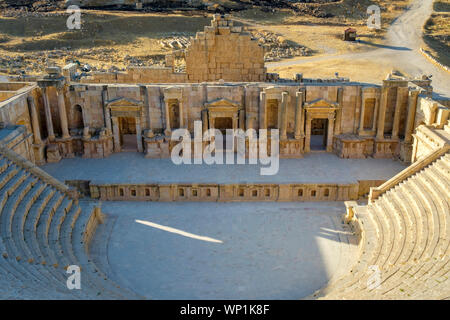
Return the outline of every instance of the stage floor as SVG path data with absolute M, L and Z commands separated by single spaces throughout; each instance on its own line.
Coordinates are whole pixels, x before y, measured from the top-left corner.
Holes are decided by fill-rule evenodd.
M 343 159 L 329 153 L 311 153 L 300 159 L 280 159 L 278 174 L 269 176 L 260 175 L 261 164 L 253 165 L 231 165 L 227 164 L 221 165 L 194 164 L 188 165 L 176 165 L 169 159 L 146 159 L 142 153 L 130 152 L 114 153 L 105 159 L 84 159 L 80 158 L 64 159 L 58 163 L 51 163 L 40 167 L 59 180 L 89 180 L 94 184 L 123 183 L 156 183 L 160 184 L 181 183 L 216 183 L 220 184 L 253 183 L 354 183 L 360 180 L 387 180 L 407 167 L 400 162 L 388 159 Z
M 298 299 L 306 297 L 322 287 L 334 276 L 339 277 L 345 274 L 355 261 L 358 249 L 355 236 L 340 223 L 340 217 L 345 211 L 345 204 L 336 202 L 304 203 L 177 203 L 121 202 L 105 201 L 101 209 L 107 217 L 106 224 L 100 225 L 92 242 L 90 252 L 96 262 L 107 261 L 109 277 L 121 286 L 126 287 L 149 299 Z

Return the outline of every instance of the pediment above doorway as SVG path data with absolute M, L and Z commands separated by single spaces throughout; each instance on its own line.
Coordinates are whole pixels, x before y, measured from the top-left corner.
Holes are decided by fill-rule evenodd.
M 110 110 L 111 116 L 116 117 L 140 117 L 142 109 L 143 103 L 137 100 L 129 98 L 123 97 L 107 101 L 106 105 Z
M 230 111 L 237 112 L 241 107 L 239 104 L 227 99 L 223 98 L 221 98 L 205 104 L 205 108 L 209 110 L 210 111 Z
M 339 104 L 338 103 L 329 101 L 325 99 L 318 99 L 305 103 L 305 109 L 308 111 L 315 111 L 313 110 L 321 111 L 325 111 L 330 110 L 328 111 L 333 111 L 340 108 Z

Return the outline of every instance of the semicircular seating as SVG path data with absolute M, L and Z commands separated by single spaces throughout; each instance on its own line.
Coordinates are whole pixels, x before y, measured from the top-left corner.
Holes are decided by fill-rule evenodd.
M 76 199 L 68 188 L 42 172 L 30 162 L 10 151 L 0 149 L 0 288 L 0 299 L 137 299 L 141 298 L 125 288 L 120 287 L 106 276 L 88 256 L 88 242 L 95 228 L 98 216 L 95 202 Z M 67 270 L 70 265 L 80 266 L 81 289 L 68 290 L 67 281 L 70 275 Z
M 360 254 L 359 259 L 347 275 L 329 284 L 314 294 L 311 298 L 334 299 L 450 299 L 450 153 L 446 152 L 435 160 L 382 194 L 367 206 L 356 206 L 354 210 L 361 229 Z
M 119 286 L 107 277 L 89 257 L 88 248 L 89 240 L 95 229 L 98 217 L 95 202 L 76 199 L 66 186 L 14 153 L 0 148 L 0 288 L 0 299 L 142 299 L 128 289 Z M 345 276 L 336 279 L 310 297 L 328 299 L 450 299 L 450 164 L 450 153 L 448 151 L 383 192 L 367 206 L 354 207 L 357 222 L 361 231 L 360 254 L 358 261 Z M 81 267 L 82 290 L 69 290 L 66 283 L 69 275 L 66 271 L 71 264 Z

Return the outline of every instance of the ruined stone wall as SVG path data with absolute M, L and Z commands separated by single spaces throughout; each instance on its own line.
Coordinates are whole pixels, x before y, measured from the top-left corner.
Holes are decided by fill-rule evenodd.
M 174 86 L 168 85 L 131 85 L 119 84 L 101 85 L 91 84 L 87 85 L 79 84 L 72 84 L 71 89 L 67 91 L 68 114 L 72 105 L 80 105 L 83 109 L 84 122 L 86 126 L 98 128 L 105 126 L 103 112 L 102 90 L 106 90 L 106 100 L 112 100 L 120 98 L 128 98 L 142 102 L 144 106 L 141 119 L 141 129 L 150 129 L 162 132 L 165 127 L 164 90 Z M 259 126 L 260 93 L 266 88 L 273 87 L 273 84 L 265 83 L 254 84 L 232 83 L 225 84 L 180 84 L 175 86 L 181 89 L 180 101 L 183 105 L 183 116 L 187 128 L 193 132 L 194 120 L 201 120 L 201 113 L 206 103 L 222 98 L 227 99 L 244 107 L 245 113 L 245 128 L 251 127 L 258 130 Z M 340 127 L 343 133 L 353 133 L 357 130 L 359 123 L 359 113 L 358 96 L 362 87 L 355 85 L 336 85 L 322 86 L 310 85 L 306 86 L 300 85 L 275 85 L 282 92 L 288 92 L 287 111 L 287 133 L 293 136 L 295 124 L 296 93 L 303 88 L 306 92 L 306 101 L 311 101 L 319 99 L 323 99 L 341 104 L 342 114 Z M 341 91 L 342 101 L 339 101 L 338 91 Z
M 189 82 L 186 73 L 175 73 L 171 67 L 129 67 L 126 72 L 93 72 L 90 76 L 82 78 L 80 82 L 85 83 L 101 83 L 105 84 L 116 83 L 183 83 Z
M 110 73 L 98 72 L 93 72 L 90 76 L 82 78 L 80 82 L 85 83 L 194 83 L 223 80 L 229 82 L 264 82 L 266 78 L 266 69 L 264 65 L 264 48 L 259 45 L 257 41 L 252 40 L 250 33 L 243 30 L 243 26 L 234 26 L 233 22 L 224 16 L 216 15 L 209 26 L 205 27 L 203 32 L 198 32 L 185 51 L 186 67 L 186 73 L 175 72 L 173 65 L 173 56 L 169 55 L 166 59 L 166 67 L 129 67 L 126 72 L 114 72 Z
M 71 82 L 59 89 L 63 93 L 65 110 L 70 135 L 63 137 L 61 107 L 59 103 L 57 89 L 51 86 L 47 88 L 46 95 L 56 138 L 50 141 L 47 132 L 47 118 L 44 106 L 44 90 L 32 84 L 27 90 L 0 104 L 0 121 L 10 125 L 23 124 L 29 134 L 34 134 L 28 98 L 33 99 L 37 115 L 37 127 L 40 132 L 39 147 L 36 151 L 37 158 L 44 159 L 43 150 L 56 153 L 52 160 L 79 155 L 86 157 L 104 157 L 114 152 L 120 152 L 120 148 L 113 150 L 113 142 L 118 140 L 114 126 L 119 118 L 131 117 L 138 122 L 136 140 L 141 144 L 139 152 L 148 152 L 151 144 L 160 149 L 156 154 L 166 158 L 172 146 L 169 142 L 171 131 L 179 127 L 188 128 L 193 135 L 195 120 L 203 121 L 203 128 L 210 126 L 209 119 L 211 105 L 218 102 L 233 110 L 233 128 L 250 129 L 268 128 L 266 102 L 273 99 L 278 101 L 278 122 L 275 127 L 287 133 L 280 143 L 281 156 L 298 157 L 310 150 L 305 147 L 307 141 L 306 116 L 309 111 L 311 118 L 315 119 L 313 108 L 323 108 L 315 115 L 328 120 L 331 136 L 327 135 L 327 152 L 334 152 L 343 158 L 388 157 L 399 157 L 404 160 L 409 159 L 413 148 L 411 135 L 420 124 L 442 129 L 447 124 L 450 112 L 449 108 L 423 95 L 417 99 L 418 92 L 394 81 L 385 83 L 384 87 L 374 86 L 364 86 L 358 83 L 310 83 L 224 82 L 169 84 L 86 84 Z M 167 125 L 171 120 L 169 104 L 175 101 L 179 105 L 178 126 L 171 127 Z M 364 122 L 364 112 L 372 109 L 368 128 L 359 128 Z M 119 108 L 113 111 L 126 114 L 111 116 L 112 107 Z M 299 96 L 303 99 L 303 107 L 299 106 Z M 404 136 L 408 127 L 409 139 Z M 384 123 L 381 111 L 385 110 Z M 298 109 L 303 113 L 298 117 Z
M 36 90 L 35 86 L 30 84 L 25 88 L 18 93 L 17 91 L 7 91 L 10 93 L 10 97 L 7 100 L 0 102 L 0 121 L 7 125 L 24 125 L 27 129 L 28 132 L 32 132 L 30 119 L 27 101 L 27 97 L 32 94 L 32 92 Z
M 250 33 L 242 31 L 242 27 L 233 25 L 233 22 L 216 14 L 211 25 L 204 28 L 204 32 L 198 32 L 195 38 L 186 51 L 186 68 L 189 82 L 215 81 L 221 79 L 228 81 L 247 81 L 251 82 L 264 81 L 266 72 L 264 65 L 264 50 L 256 41 L 252 41 Z

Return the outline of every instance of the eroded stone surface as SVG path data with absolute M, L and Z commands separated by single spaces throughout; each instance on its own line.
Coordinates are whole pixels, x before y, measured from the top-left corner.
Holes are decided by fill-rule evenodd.
M 354 256 L 356 247 L 340 242 L 339 234 L 344 237 L 349 233 L 342 229 L 342 225 L 336 225 L 336 220 L 345 210 L 343 203 L 306 203 L 302 204 L 284 203 L 231 203 L 213 204 L 197 203 L 181 204 L 108 202 L 103 205 L 104 213 L 116 219 L 108 244 L 108 260 L 116 280 L 126 286 L 131 287 L 138 293 L 153 299 L 300 299 L 324 285 L 331 276 L 342 271 Z M 217 243 L 198 240 L 138 223 L 135 220 L 147 221 L 174 228 L 198 235 L 210 237 L 224 242 Z M 105 239 L 94 239 L 94 249 L 98 242 Z

